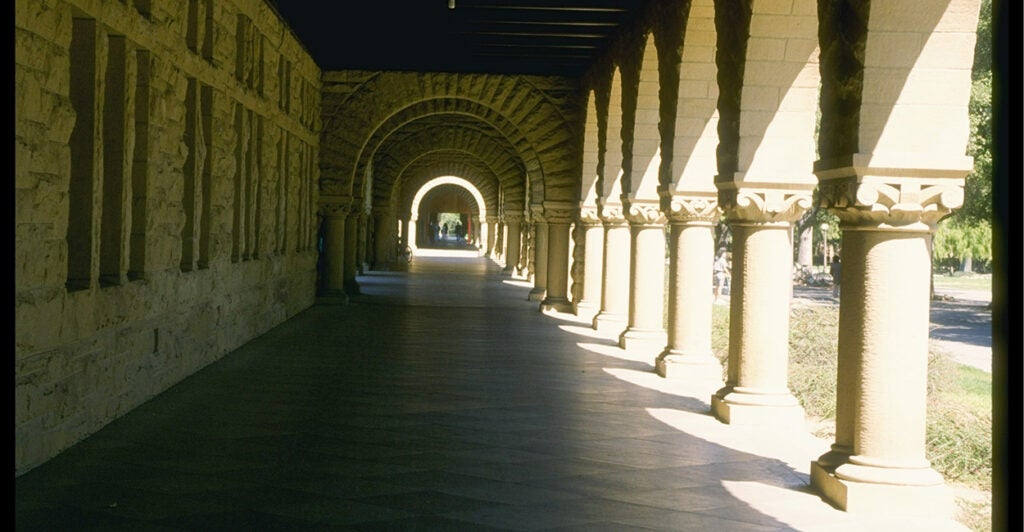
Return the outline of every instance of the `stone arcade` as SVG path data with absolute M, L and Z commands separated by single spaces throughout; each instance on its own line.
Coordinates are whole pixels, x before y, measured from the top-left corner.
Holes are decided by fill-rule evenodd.
M 725 424 L 799 424 L 804 413 L 786 383 L 792 223 L 812 205 L 812 191 L 843 222 L 844 240 L 836 436 L 831 452 L 811 460 L 813 487 L 843 510 L 871 512 L 898 500 L 908 512 L 932 513 L 952 507 L 944 481 L 925 458 L 929 243 L 939 219 L 961 206 L 967 172 L 968 104 L 979 0 L 862 2 L 665 0 L 650 2 L 581 78 L 383 71 L 323 71 L 263 0 L 17 0 L 15 10 L 16 236 L 15 475 L 30 471 L 157 394 L 312 305 L 356 294 L 361 271 L 394 267 L 397 250 L 420 232 L 419 203 L 432 186 L 458 187 L 482 253 L 503 263 L 507 274 L 534 283 L 530 296 L 546 312 L 570 312 L 592 319 L 593 329 L 615 331 L 623 348 L 646 349 L 665 379 L 716 381 L 724 371 L 710 351 L 713 226 L 724 213 L 734 236 L 729 351 L 724 384 L 710 399 L 713 414 Z

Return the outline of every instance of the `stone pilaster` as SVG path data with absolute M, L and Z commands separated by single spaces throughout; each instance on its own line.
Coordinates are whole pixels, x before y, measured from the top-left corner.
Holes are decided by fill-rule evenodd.
M 843 232 L 842 283 L 839 324 L 836 435 L 832 449 L 811 464 L 811 484 L 838 507 L 850 511 L 890 511 L 895 507 L 902 513 L 933 515 L 953 508 L 952 493 L 926 458 L 926 412 L 928 360 L 930 244 L 938 220 L 963 204 L 963 178 L 968 168 L 942 171 L 851 166 L 819 171 L 821 205 L 840 217 Z
M 792 249 L 790 239 L 792 224 L 811 204 L 811 190 L 792 188 L 746 188 L 720 191 L 719 198 L 733 234 L 729 349 L 726 385 L 712 396 L 712 413 L 721 421 L 728 424 L 787 425 L 802 429 L 804 421 L 804 411 L 788 387 L 788 340 L 792 271 Z
M 547 287 L 548 237 L 548 226 L 543 216 L 539 214 L 534 214 L 534 224 L 535 229 L 534 248 L 534 286 L 528 296 L 529 300 L 536 301 L 542 301 L 546 295 Z
M 336 202 L 322 203 L 320 209 L 324 224 L 323 233 L 324 237 L 323 252 L 323 265 L 322 284 L 319 288 L 318 296 L 325 300 L 346 303 L 348 299 L 344 287 L 346 220 L 350 210 L 349 201 L 338 201 Z
M 567 205 L 552 203 L 544 203 L 544 217 L 547 223 L 547 293 L 540 306 L 541 311 L 572 312 L 572 305 L 568 298 L 569 233 L 572 220 L 576 215 L 576 209 L 574 205 Z
M 630 229 L 630 284 L 628 314 L 628 325 L 619 336 L 619 344 L 621 348 L 644 347 L 659 350 L 665 347 L 667 339 L 664 323 L 665 240 L 665 226 L 666 218 L 656 202 L 648 203 L 630 202 L 626 214 Z
M 670 259 L 668 289 L 668 318 L 667 345 L 656 361 L 656 373 L 662 377 L 685 380 L 695 384 L 722 383 L 722 365 L 713 354 L 711 342 L 713 300 L 711 282 L 715 249 L 714 226 L 720 215 L 716 195 L 679 195 L 671 198 L 667 214 L 670 226 Z
M 583 257 L 582 295 L 579 301 L 574 302 L 576 315 L 592 319 L 600 311 L 601 305 L 604 238 L 604 227 L 601 220 L 598 216 L 596 208 L 583 208 L 577 223 L 582 225 L 584 234 Z
M 621 208 L 604 205 L 598 211 L 604 227 L 604 232 L 601 309 L 593 319 L 594 330 L 621 332 L 628 323 L 630 259 L 629 255 L 630 241 L 630 230 Z
M 361 212 L 358 218 L 357 257 L 357 275 L 363 275 L 368 268 L 367 263 L 367 222 L 369 215 L 367 212 Z

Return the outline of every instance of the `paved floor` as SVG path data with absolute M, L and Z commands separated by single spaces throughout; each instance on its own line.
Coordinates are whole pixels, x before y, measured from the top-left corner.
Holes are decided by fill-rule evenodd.
M 809 462 L 829 447 L 800 430 L 755 430 L 721 424 L 708 415 L 708 399 L 716 384 L 686 388 L 653 374 L 654 353 L 620 350 L 573 315 L 541 313 L 527 297 L 528 284 L 501 276 L 498 266 L 484 259 L 417 256 L 406 272 L 372 273 L 359 278 L 363 292 L 347 305 L 316 305 L 189 378 L 15 482 L 16 530 L 703 530 L 726 531 L 811 530 L 967 530 L 953 521 L 892 516 L 860 517 L 833 509 L 808 489 Z

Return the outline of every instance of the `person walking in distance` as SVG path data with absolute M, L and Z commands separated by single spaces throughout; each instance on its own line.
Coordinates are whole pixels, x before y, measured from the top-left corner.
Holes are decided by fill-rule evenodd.
M 718 302 L 724 287 L 730 275 L 730 267 L 726 255 L 726 250 L 722 248 L 719 250 L 713 266 L 714 278 L 714 301 Z
M 832 278 L 832 297 L 838 299 L 840 295 L 841 267 L 839 255 L 834 255 L 830 267 L 830 274 Z

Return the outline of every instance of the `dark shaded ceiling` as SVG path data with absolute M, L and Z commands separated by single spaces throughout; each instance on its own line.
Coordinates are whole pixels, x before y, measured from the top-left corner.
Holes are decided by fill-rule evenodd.
M 647 0 L 454 0 L 454 8 L 449 8 L 450 0 L 267 0 L 289 25 L 322 70 L 380 70 L 581 76 L 606 47 L 621 25 L 634 17 Z

